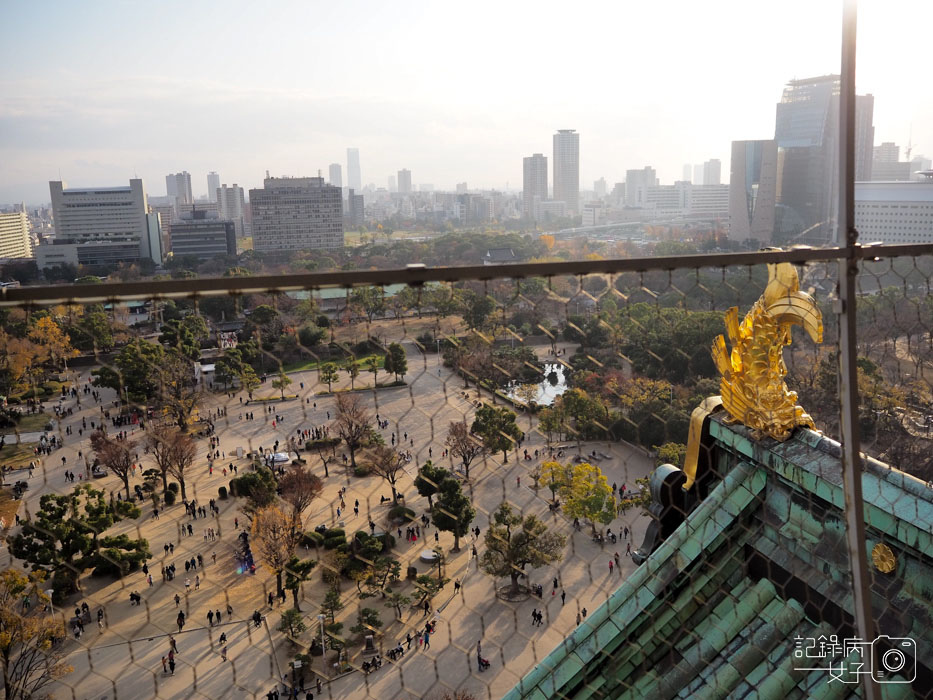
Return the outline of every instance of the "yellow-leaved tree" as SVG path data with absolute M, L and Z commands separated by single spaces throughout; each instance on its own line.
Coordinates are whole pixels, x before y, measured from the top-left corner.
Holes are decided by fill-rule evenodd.
M 44 316 L 36 321 L 29 334 L 30 339 L 42 348 L 47 355 L 49 363 L 56 369 L 60 361 L 67 370 L 67 360 L 78 355 L 78 351 L 74 349 L 70 341 L 70 336 L 62 330 L 58 323 L 50 316 Z
M 595 537 L 597 523 L 607 525 L 615 518 L 617 510 L 615 497 L 607 480 L 598 467 L 584 462 L 571 467 L 571 481 L 561 489 L 561 494 L 564 499 L 563 507 L 566 514 L 570 517 L 586 520 L 590 524 Z

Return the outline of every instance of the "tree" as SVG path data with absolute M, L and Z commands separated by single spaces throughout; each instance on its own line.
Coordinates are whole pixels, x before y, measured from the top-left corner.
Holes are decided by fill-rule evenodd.
M 277 591 L 281 594 L 283 587 L 282 575 L 287 565 L 294 555 L 300 534 L 294 526 L 293 518 L 274 505 L 270 505 L 256 511 L 252 521 L 251 531 L 252 539 L 260 559 L 275 573 Z
M 186 471 L 193 463 L 196 457 L 196 446 L 194 441 L 188 434 L 178 430 L 174 435 L 168 451 L 168 472 L 178 480 L 183 501 L 187 499 L 185 477 Z
M 538 415 L 538 427 L 545 432 L 548 447 L 552 440 L 552 436 L 556 434 L 559 440 L 563 432 L 563 416 L 558 407 L 546 407 L 541 409 Z
M 331 588 L 325 595 L 321 608 L 322 613 L 330 616 L 332 624 L 334 623 L 336 614 L 342 610 L 345 606 L 341 599 L 339 591 L 335 588 Z
M 203 399 L 203 395 L 198 387 L 195 379 L 193 363 L 176 351 L 170 351 L 165 353 L 162 363 L 157 367 L 153 368 L 158 379 L 157 405 L 168 410 L 182 431 L 186 431 L 192 415 Z
M 396 609 L 397 619 L 402 620 L 402 608 L 411 603 L 411 598 L 397 591 L 391 591 L 391 589 L 386 590 L 387 595 L 384 601 L 384 607 Z
M 542 464 L 540 480 L 548 487 L 552 495 L 552 501 L 556 502 L 556 494 L 563 488 L 571 482 L 571 470 L 558 462 L 554 461 L 547 461 Z
M 356 634 L 362 634 L 369 631 L 377 631 L 382 625 L 381 619 L 377 610 L 363 607 L 358 610 L 358 615 L 357 624 L 349 629 Z
M 114 389 L 122 397 L 130 401 L 144 404 L 148 401 L 154 402 L 159 393 L 159 379 L 156 375 L 156 368 L 161 366 L 165 361 L 166 350 L 163 346 L 140 339 L 127 345 L 118 353 L 113 362 L 115 369 L 105 365 L 98 372 L 94 384 Z
M 280 370 L 278 377 L 271 382 L 273 388 L 280 390 L 283 401 L 285 397 L 285 389 L 294 382 L 283 370 Z
M 77 323 L 68 325 L 68 332 L 75 347 L 84 351 L 106 351 L 112 348 L 114 343 L 113 331 L 110 320 L 104 311 L 94 311 L 84 313 Z
M 174 350 L 191 361 L 195 361 L 199 359 L 201 352 L 200 344 L 191 325 L 185 322 L 192 316 L 187 316 L 180 320 L 170 320 L 163 324 L 159 342 L 164 345 Z M 201 317 L 193 316 L 199 319 Z
M 4 328 L 0 327 L 0 394 L 7 396 L 17 390 L 25 383 L 32 373 L 39 359 L 41 348 L 30 340 L 16 337 L 6 332 Z
M 287 610 L 282 614 L 278 628 L 280 632 L 289 637 L 290 641 L 294 644 L 298 643 L 297 639 L 307 628 L 302 615 L 300 611 L 296 607 Z
M 433 495 L 438 492 L 440 486 L 443 481 L 451 476 L 449 470 L 439 466 L 434 465 L 432 461 L 428 460 L 421 468 L 418 475 L 415 480 L 414 484 L 420 495 L 429 499 L 429 508 L 433 508 Z
M 71 345 L 70 336 L 64 332 L 55 320 L 50 316 L 45 316 L 38 319 L 30 331 L 29 338 L 43 349 L 47 355 L 50 366 L 57 368 L 60 362 L 67 370 L 67 360 L 78 355 L 78 351 Z
M 328 385 L 328 392 L 332 392 L 332 384 L 338 380 L 338 369 L 336 363 L 329 362 L 319 366 L 319 381 Z
M 405 457 L 394 448 L 383 445 L 378 445 L 372 450 L 371 463 L 372 471 L 384 479 L 390 485 L 393 496 L 393 501 L 397 503 L 398 499 L 398 493 L 396 489 L 396 484 L 399 477 L 404 471 L 406 463 Z
M 460 484 L 456 479 L 447 478 L 439 485 L 438 498 L 432 509 L 432 519 L 438 529 L 451 532 L 456 537 L 452 552 L 460 552 L 459 539 L 467 534 L 468 529 L 474 518 L 476 512 L 467 496 L 463 494 Z
M 357 466 L 355 458 L 356 451 L 360 448 L 363 443 L 364 438 L 368 436 L 371 420 L 371 416 L 359 397 L 351 394 L 338 394 L 336 404 L 335 432 L 346 444 L 350 452 L 350 462 L 353 469 Z
M 469 329 L 480 329 L 485 325 L 490 315 L 495 309 L 496 305 L 493 299 L 487 295 L 482 295 L 471 292 L 468 297 L 463 316 L 464 320 L 467 324 Z
M 485 445 L 472 435 L 465 420 L 460 421 L 454 421 L 450 423 L 445 443 L 450 450 L 451 454 L 460 460 L 464 471 L 464 478 L 469 479 L 469 470 L 473 461 L 486 450 Z
M 388 350 L 384 360 L 384 367 L 385 371 L 394 374 L 397 382 L 400 376 L 404 376 L 407 372 L 408 368 L 407 363 L 407 356 L 402 346 L 397 343 L 392 343 L 388 346 Z
M 502 451 L 505 463 L 507 460 L 507 451 L 515 442 L 523 437 L 523 433 L 515 423 L 516 414 L 507 408 L 487 404 L 479 408 L 476 412 L 474 421 L 471 427 L 471 432 L 481 437 L 486 448 L 491 452 Z
M 148 451 L 153 457 L 157 467 L 161 473 L 163 491 L 168 489 L 167 476 L 169 472 L 172 447 L 179 434 L 177 428 L 170 426 L 150 425 L 146 432 L 145 445 Z
M 350 360 L 344 368 L 351 380 L 351 390 L 355 388 L 355 379 L 359 376 L 360 370 L 355 360 L 351 358 Z
M 246 391 L 250 400 L 252 400 L 254 391 L 261 383 L 253 368 L 249 365 L 245 365 L 240 369 L 239 377 L 241 388 Z
M 515 512 L 508 503 L 503 502 L 493 515 L 493 520 L 485 535 L 486 550 L 480 560 L 480 568 L 487 574 L 497 577 L 511 577 L 510 595 L 518 594 L 519 590 L 518 581 L 526 566 L 537 568 L 560 560 L 567 539 L 564 535 L 548 531 L 547 525 L 532 514 L 523 518 L 520 513 Z
M 118 440 L 110 437 L 101 430 L 96 430 L 90 437 L 91 447 L 100 463 L 118 476 L 124 484 L 127 500 L 131 499 L 129 484 L 129 478 L 135 462 L 135 441 L 129 440 Z
M 323 341 L 326 336 L 326 330 L 313 324 L 306 324 L 299 329 L 298 334 L 299 341 L 303 347 L 308 348 L 317 346 Z
M 147 540 L 129 540 L 125 535 L 118 537 L 101 536 L 103 529 L 123 517 L 138 517 L 140 511 L 129 503 L 120 506 L 106 502 L 104 492 L 85 484 L 66 495 L 46 494 L 41 496 L 39 509 L 31 519 L 24 521 L 20 532 L 10 540 L 10 551 L 17 557 L 30 565 L 33 571 L 42 570 L 51 576 L 51 583 L 57 595 L 66 595 L 75 591 L 78 578 L 88 567 L 101 564 L 101 556 L 106 555 L 114 563 L 119 563 L 123 574 L 136 567 L 149 556 Z
M 303 513 L 320 494 L 323 489 L 323 483 L 319 477 L 306 470 L 300 465 L 293 465 L 279 481 L 279 486 L 283 500 L 293 507 L 293 520 L 300 529 L 303 518 Z
M 257 511 L 271 505 L 275 502 L 277 485 L 274 475 L 268 468 L 260 467 L 253 471 L 232 479 L 230 483 L 231 489 L 236 496 L 246 498 L 246 504 L 242 509 L 247 518 L 252 519 Z
M 372 322 L 374 316 L 384 314 L 386 307 L 385 297 L 381 288 L 369 286 L 355 288 L 350 295 L 350 303 L 361 312 L 365 314 L 369 322 Z
M 55 643 L 65 637 L 64 625 L 61 621 L 43 612 L 43 607 L 51 602 L 44 590 L 45 573 L 41 571 L 25 572 L 11 568 L 0 572 L 0 662 L 3 672 L 3 686 L 8 700 L 25 700 L 29 698 L 46 697 L 45 687 L 74 670 L 64 662 L 63 646 Z
M 366 361 L 366 366 L 367 370 L 373 373 L 374 377 L 374 389 L 378 384 L 377 380 L 379 369 L 380 369 L 379 362 L 379 358 L 376 356 L 370 356 Z
M 596 523 L 608 524 L 615 518 L 617 510 L 615 498 L 606 478 L 597 467 L 588 463 L 581 463 L 571 467 L 571 480 L 560 489 L 564 500 L 563 508 L 568 517 L 586 519 L 591 525 L 593 534 L 596 535 Z
M 312 559 L 304 560 L 300 560 L 297 556 L 293 556 L 286 564 L 285 569 L 286 574 L 284 588 L 292 592 L 294 609 L 300 612 L 299 600 L 298 596 L 302 583 L 309 580 L 311 572 L 318 562 Z

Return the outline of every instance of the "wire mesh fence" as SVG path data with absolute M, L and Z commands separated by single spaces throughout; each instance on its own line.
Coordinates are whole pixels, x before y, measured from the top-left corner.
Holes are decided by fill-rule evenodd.
M 20 697 L 270 697 L 270 692 L 340 698 L 529 697 L 797 697 L 858 695 L 865 673 L 882 680 L 890 697 L 924 696 L 933 686 L 930 586 L 933 578 L 933 468 L 930 461 L 933 255 L 914 248 L 913 254 L 862 260 L 858 281 L 859 426 L 866 458 L 863 483 L 872 601 L 879 641 L 856 638 L 844 520 L 846 498 L 839 461 L 837 255 L 813 251 L 677 261 L 600 261 L 569 274 L 555 265 L 396 273 L 374 286 L 340 287 L 324 274 L 271 284 L 229 280 L 236 294 L 167 296 L 167 289 L 108 286 L 97 300 L 24 301 L 3 308 L 4 433 L 4 625 L 19 624 Z M 781 440 L 761 428 L 789 405 L 791 425 Z M 760 376 L 748 405 L 736 399 L 741 374 Z M 792 293 L 789 270 L 812 304 L 778 309 Z M 14 571 L 42 571 L 29 581 Z

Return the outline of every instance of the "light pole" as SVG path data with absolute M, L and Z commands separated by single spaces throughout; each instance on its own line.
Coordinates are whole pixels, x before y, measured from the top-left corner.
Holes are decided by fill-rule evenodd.
M 327 673 L 326 660 L 326 654 L 325 641 L 324 626 L 325 614 L 318 614 L 318 619 L 320 623 L 321 636 L 322 656 L 322 666 L 325 677 Z
M 437 365 L 439 368 L 440 364 L 440 351 L 439 347 L 440 343 L 440 339 L 439 338 L 435 338 L 437 350 Z

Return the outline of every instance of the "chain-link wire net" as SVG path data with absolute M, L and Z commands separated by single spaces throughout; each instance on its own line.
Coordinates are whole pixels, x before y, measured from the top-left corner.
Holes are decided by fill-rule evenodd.
M 6 602 L 24 619 L 57 621 L 47 648 L 66 668 L 31 668 L 55 698 L 262 697 L 296 688 L 322 698 L 546 697 L 843 697 L 859 694 L 858 673 L 875 673 L 897 697 L 921 696 L 932 687 L 933 502 L 930 459 L 931 257 L 903 257 L 863 263 L 858 282 L 859 426 L 867 459 L 863 484 L 873 607 L 880 642 L 855 641 L 839 445 L 837 266 L 832 260 L 793 267 L 822 319 L 822 343 L 798 328 L 761 356 L 730 337 L 725 315 L 734 306 L 741 323 L 770 284 L 767 265 L 735 266 L 510 279 L 508 267 L 491 268 L 494 279 L 378 287 L 9 308 L 3 335 L 10 416 L 4 440 L 4 567 L 38 567 L 48 574 L 34 595 L 19 590 Z M 784 442 L 756 430 L 751 408 L 739 416 L 703 401 L 724 391 L 711 345 L 724 334 L 730 371 L 744 363 L 785 381 L 819 433 L 800 427 Z

